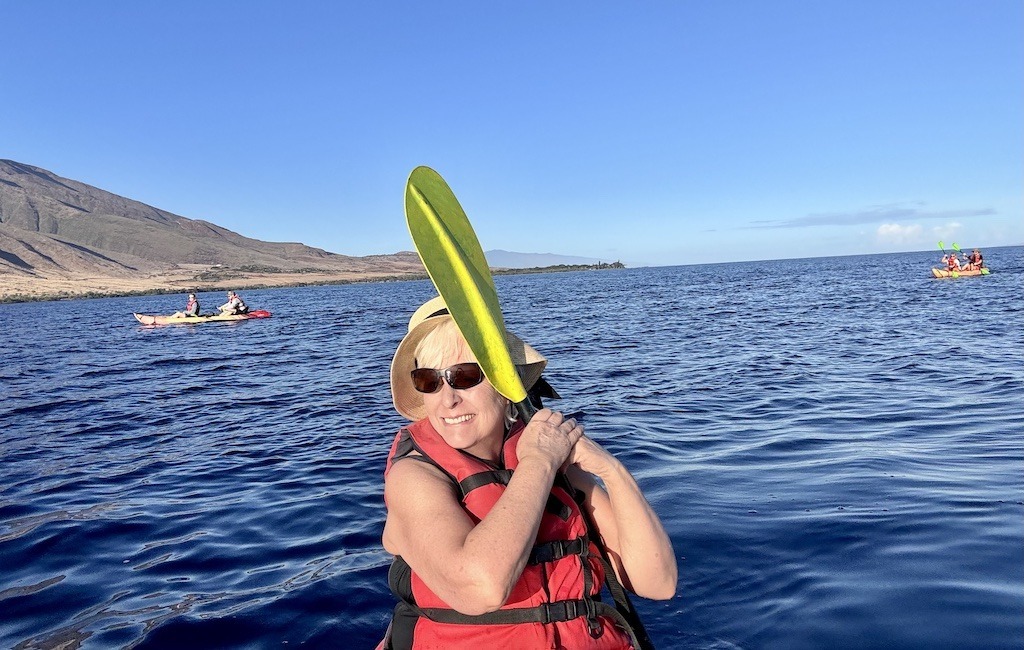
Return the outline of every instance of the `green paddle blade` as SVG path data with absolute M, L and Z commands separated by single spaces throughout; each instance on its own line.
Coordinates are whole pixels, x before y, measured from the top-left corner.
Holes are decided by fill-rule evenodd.
M 952 245 L 953 250 L 958 251 L 956 252 L 961 252 L 961 251 L 958 245 L 954 242 Z
M 527 394 L 510 355 L 504 334 L 505 328 L 495 286 L 479 241 L 465 213 L 454 194 L 440 175 L 430 168 L 422 166 L 413 170 L 408 179 L 405 196 L 405 207 L 407 224 L 416 248 L 431 279 L 488 379 L 498 392 L 515 403 L 525 402 Z
M 944 245 L 942 241 L 939 241 L 938 243 L 938 247 L 944 252 Z
M 981 268 L 981 273 L 982 275 L 986 275 L 990 274 L 990 272 L 988 268 L 984 267 Z

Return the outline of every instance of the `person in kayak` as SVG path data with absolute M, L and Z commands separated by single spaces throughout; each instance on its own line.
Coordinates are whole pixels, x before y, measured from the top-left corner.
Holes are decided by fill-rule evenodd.
M 394 557 L 388 584 L 399 600 L 381 648 L 451 647 L 534 648 L 627 648 L 640 646 L 630 613 L 598 599 L 604 579 L 616 602 L 628 601 L 622 586 L 646 598 L 669 599 L 676 593 L 677 565 L 670 539 L 630 472 L 609 452 L 585 435 L 582 425 L 573 418 L 542 407 L 526 426 L 515 417 L 514 406 L 490 384 L 440 296 L 422 305 L 413 315 L 391 363 L 391 389 L 395 409 L 412 423 L 398 431 L 386 462 L 384 498 L 388 510 L 381 543 Z M 557 396 L 540 375 L 548 361 L 514 334 L 504 333 L 518 371 L 538 408 L 542 397 Z
M 172 316 L 176 318 L 185 317 L 194 317 L 199 316 L 199 312 L 200 308 L 199 303 L 194 293 L 189 293 L 185 310 L 180 312 L 176 312 Z
M 227 302 L 219 307 L 219 309 L 222 315 L 239 315 L 248 313 L 249 309 L 239 295 L 232 291 L 227 291 Z
M 967 258 L 967 264 L 966 268 L 969 270 L 979 270 L 984 266 L 983 257 L 979 249 L 974 248 L 971 254 Z
M 957 271 L 961 271 L 961 265 L 959 260 L 955 252 L 951 252 L 951 253 L 944 255 L 940 262 L 947 263 L 947 268 L 950 272 Z

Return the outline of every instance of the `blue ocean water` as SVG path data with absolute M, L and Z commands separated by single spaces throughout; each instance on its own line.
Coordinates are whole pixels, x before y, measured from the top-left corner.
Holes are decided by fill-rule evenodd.
M 934 281 L 928 272 L 939 256 L 922 253 L 496 277 L 507 324 L 550 358 L 547 376 L 564 398 L 551 407 L 581 412 L 588 432 L 632 469 L 671 535 L 681 568 L 677 597 L 661 603 L 635 599 L 651 638 L 661 648 L 1021 648 L 1024 627 L 1024 247 L 986 249 L 992 276 Z M 413 309 L 433 293 L 426 281 L 242 292 L 249 305 L 275 312 L 270 320 L 152 328 L 138 326 L 130 312 L 169 313 L 184 304 L 184 295 L 0 305 L 0 648 L 168 648 L 373 647 L 386 627 L 393 601 L 385 582 L 390 558 L 382 549 L 382 465 L 400 418 L 389 403 L 388 364 Z M 217 304 L 220 293 L 199 295 L 206 305 Z

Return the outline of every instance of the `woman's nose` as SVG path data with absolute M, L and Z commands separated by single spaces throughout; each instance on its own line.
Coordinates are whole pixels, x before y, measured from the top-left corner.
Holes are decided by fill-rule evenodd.
M 441 389 L 441 401 L 447 408 L 458 404 L 461 400 L 461 396 L 459 395 L 459 391 L 450 386 L 447 381 L 443 381 Z

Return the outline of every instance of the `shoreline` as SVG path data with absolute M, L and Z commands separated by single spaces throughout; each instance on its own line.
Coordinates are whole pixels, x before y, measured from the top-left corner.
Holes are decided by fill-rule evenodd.
M 8 287 L 0 277 L 0 304 L 32 302 L 50 302 L 64 300 L 87 300 L 95 298 L 122 298 L 136 296 L 159 296 L 171 294 L 210 293 L 229 290 L 242 291 L 265 289 L 345 285 L 360 283 L 380 283 L 411 279 L 426 279 L 427 273 L 385 273 L 346 272 L 342 273 L 289 273 L 251 274 L 209 281 L 195 281 L 195 277 L 160 277 L 132 278 L 110 277 L 84 277 L 36 278 Z
M 407 281 L 430 279 L 426 272 L 402 272 L 380 273 L 361 271 L 333 273 L 240 273 L 236 271 L 233 275 L 215 280 L 197 281 L 195 274 L 157 274 L 142 278 L 75 276 L 56 278 L 22 278 L 20 282 L 0 289 L 0 304 L 6 304 L 121 297 L 215 292 L 229 290 L 247 290 L 273 288 L 291 288 L 365 283 Z M 493 275 L 506 275 L 603 270 L 625 268 L 622 264 L 600 264 L 596 265 L 564 265 L 519 269 L 501 268 L 491 269 Z M 0 275 L 0 283 L 6 285 L 5 278 Z

